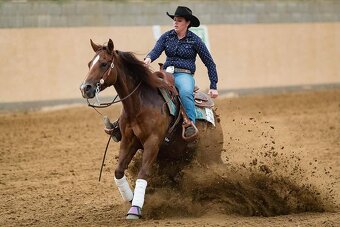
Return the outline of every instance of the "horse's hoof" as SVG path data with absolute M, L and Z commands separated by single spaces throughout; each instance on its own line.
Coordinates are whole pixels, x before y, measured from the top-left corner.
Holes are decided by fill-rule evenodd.
M 134 215 L 130 214 L 132 215 L 127 215 L 126 218 L 128 220 L 136 220 L 140 219 L 140 217 L 136 215 Z
M 128 212 L 127 215 L 126 219 L 133 220 L 140 219 L 141 217 L 141 208 L 137 206 L 132 206 Z

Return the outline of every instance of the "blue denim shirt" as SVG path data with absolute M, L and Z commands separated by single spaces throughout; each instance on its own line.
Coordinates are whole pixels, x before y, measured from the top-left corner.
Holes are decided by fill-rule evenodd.
M 217 89 L 218 75 L 217 76 L 216 66 L 210 53 L 203 41 L 195 34 L 188 29 L 187 36 L 179 40 L 174 29 L 166 32 L 159 38 L 154 47 L 151 51 L 147 56 L 153 61 L 157 59 L 161 55 L 164 50 L 166 55 L 166 60 L 163 66 L 164 70 L 169 66 L 173 66 L 177 68 L 187 69 L 191 71 L 193 75 L 197 69 L 195 64 L 197 53 L 208 70 L 208 73 L 210 81 L 210 89 Z

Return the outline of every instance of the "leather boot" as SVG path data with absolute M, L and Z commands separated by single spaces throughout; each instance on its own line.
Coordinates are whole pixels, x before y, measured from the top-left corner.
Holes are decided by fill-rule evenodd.
M 193 136 L 196 132 L 195 128 L 193 126 L 189 126 L 185 128 L 185 132 L 184 133 L 185 137 L 189 137 Z
M 122 137 L 121 132 L 119 126 L 118 120 L 112 123 L 107 118 L 104 120 L 105 126 L 104 131 L 109 135 L 111 135 L 112 139 L 116 142 L 122 141 L 121 140 Z

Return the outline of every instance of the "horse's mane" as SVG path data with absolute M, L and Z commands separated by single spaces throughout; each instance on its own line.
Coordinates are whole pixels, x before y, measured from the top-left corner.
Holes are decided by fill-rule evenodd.
M 153 88 L 167 88 L 168 86 L 164 81 L 160 79 L 157 72 L 153 73 L 149 68 L 145 66 L 144 62 L 141 61 L 135 57 L 134 53 L 130 52 L 125 52 L 116 50 L 116 52 L 120 58 L 120 59 L 124 65 L 125 70 L 129 73 L 130 77 L 131 75 L 135 81 L 141 81 L 141 82 L 150 86 Z

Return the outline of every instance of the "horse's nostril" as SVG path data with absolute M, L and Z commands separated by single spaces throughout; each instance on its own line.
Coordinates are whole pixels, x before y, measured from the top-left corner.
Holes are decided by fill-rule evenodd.
M 85 92 L 89 91 L 90 90 L 92 86 L 89 84 L 83 84 L 80 86 L 80 90 L 84 91 Z
M 95 94 L 94 93 L 95 90 L 93 85 L 87 83 L 83 83 L 82 85 L 81 83 L 80 89 L 83 97 L 86 98 L 93 98 Z
M 84 86 L 84 91 L 86 92 L 90 90 L 91 89 L 91 85 L 88 84 Z

